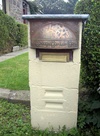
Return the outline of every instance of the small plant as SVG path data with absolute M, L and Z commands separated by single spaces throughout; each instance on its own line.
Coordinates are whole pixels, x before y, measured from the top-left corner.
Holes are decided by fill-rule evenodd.
M 82 133 L 86 134 L 86 136 L 87 136 L 87 133 L 88 131 L 88 135 L 90 136 L 94 135 L 92 136 L 99 136 L 100 132 L 100 104 L 98 101 L 98 105 L 97 107 L 97 102 L 91 101 L 85 100 L 87 101 L 82 100 L 80 101 L 79 102 L 79 110 L 78 123 L 78 127 L 81 133 Z M 85 133 L 84 131 L 85 129 Z

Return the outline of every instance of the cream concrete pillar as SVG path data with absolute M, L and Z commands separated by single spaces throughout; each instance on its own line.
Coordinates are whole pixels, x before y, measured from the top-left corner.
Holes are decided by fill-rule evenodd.
M 63 17 L 60 15 L 32 15 L 28 16 L 24 16 L 22 17 L 29 20 L 29 78 L 31 107 L 31 122 L 33 127 L 43 129 L 43 130 L 47 128 L 52 127 L 56 130 L 60 127 L 62 127 L 65 125 L 68 129 L 74 127 L 76 127 L 77 123 L 78 103 L 78 93 L 79 93 L 78 89 L 79 83 L 81 56 L 81 48 L 82 26 L 82 22 L 86 20 L 88 17 L 88 15 L 63 15 Z M 56 32 L 59 28 L 60 34 L 63 28 L 65 27 L 64 32 L 66 29 L 66 34 L 70 35 L 64 40 L 67 40 L 63 42 L 63 38 L 59 41 L 59 39 L 55 38 L 56 42 L 60 42 L 60 44 L 59 43 L 54 46 L 54 40 L 53 42 L 53 46 L 51 46 L 52 43 L 52 37 L 50 40 L 50 37 L 55 36 L 54 32 L 50 32 L 55 30 L 56 26 L 57 27 Z M 37 43 L 40 39 L 42 40 L 49 37 L 50 43 L 48 42 L 44 44 L 44 41 L 40 42 L 42 44 L 37 44 Z M 66 42 L 71 38 L 74 39 L 74 44 L 72 43 L 70 44 Z M 64 58 L 66 58 L 66 54 L 67 54 L 69 58 L 70 56 L 69 50 L 70 51 L 72 52 L 71 59 L 68 60 Z M 39 56 L 42 51 L 42 58 Z M 40 31 L 42 33 L 42 37 L 40 33 Z M 76 25 L 73 27 L 74 23 Z M 47 24 L 44 23 L 47 21 Z M 41 39 L 41 37 L 44 38 L 44 39 Z M 63 22 L 65 22 L 64 26 Z M 46 33 L 46 37 L 44 36 Z M 43 21 L 43 23 L 40 22 Z M 37 26 L 40 25 L 39 27 Z M 75 36 L 76 38 L 73 37 Z M 49 48 L 50 45 L 51 47 Z

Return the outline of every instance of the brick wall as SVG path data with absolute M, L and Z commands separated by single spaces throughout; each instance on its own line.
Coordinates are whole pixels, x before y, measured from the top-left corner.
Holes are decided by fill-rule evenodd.
M 6 13 L 16 19 L 16 21 L 21 22 L 23 22 L 22 18 L 23 12 L 23 0 L 6 0 Z M 27 4 L 27 13 L 29 13 L 29 8 Z

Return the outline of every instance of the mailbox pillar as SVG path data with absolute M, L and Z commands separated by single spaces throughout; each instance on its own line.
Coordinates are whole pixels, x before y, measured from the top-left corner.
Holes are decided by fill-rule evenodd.
M 82 30 L 82 26 L 83 22 L 87 20 L 88 16 L 89 15 L 23 15 L 23 19 L 27 19 L 29 23 L 28 22 L 29 30 L 29 83 L 30 87 L 31 115 L 31 122 L 33 127 L 40 127 L 40 129 L 45 129 L 51 127 L 51 126 L 56 130 L 60 127 L 66 126 L 66 128 L 69 128 L 76 127 L 77 123 L 78 101 L 78 96 L 79 78 L 80 74 L 81 54 L 81 44 Z

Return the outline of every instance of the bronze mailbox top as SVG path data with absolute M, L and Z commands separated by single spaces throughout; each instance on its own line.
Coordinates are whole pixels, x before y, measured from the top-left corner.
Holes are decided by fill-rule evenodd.
M 85 14 L 81 15 L 70 15 L 56 14 L 50 15 L 47 14 L 43 15 L 23 15 L 23 19 L 27 19 L 30 23 L 30 34 L 31 44 L 31 48 L 44 49 L 74 49 L 78 48 L 79 36 L 79 23 L 80 21 L 83 22 L 87 19 L 89 15 Z

